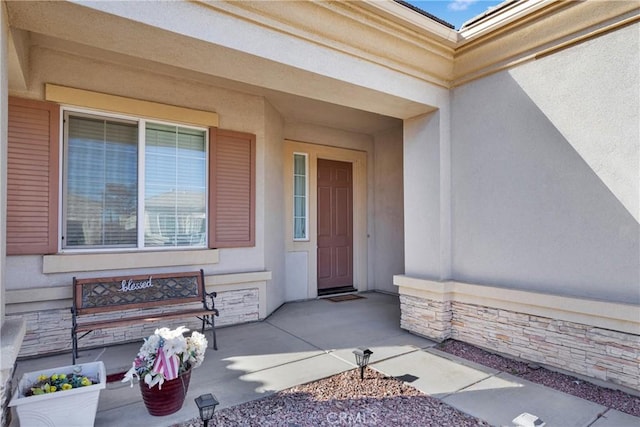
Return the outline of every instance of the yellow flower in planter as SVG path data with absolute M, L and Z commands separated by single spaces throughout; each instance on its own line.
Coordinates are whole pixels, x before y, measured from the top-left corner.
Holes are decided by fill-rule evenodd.
M 17 385 L 14 395 L 9 404 L 15 411 L 21 426 L 32 426 L 36 424 L 51 426 L 94 426 L 100 391 L 106 387 L 106 374 L 103 362 L 92 362 L 69 366 L 65 366 L 38 372 L 28 372 L 24 374 Z M 52 374 L 57 374 L 57 381 L 51 380 Z M 85 384 L 92 382 L 87 386 L 83 385 L 82 380 L 86 377 Z M 46 381 L 38 381 L 38 377 L 42 378 L 46 377 Z M 48 392 L 45 392 L 45 384 L 49 384 Z
M 44 385 L 44 389 L 45 393 L 52 393 L 58 390 L 56 386 L 53 386 L 47 383 L 47 384 Z
M 38 381 L 26 392 L 26 396 L 37 395 L 59 391 L 69 390 L 75 388 L 83 387 L 92 385 L 98 382 L 92 380 L 86 376 L 82 376 L 72 373 L 66 374 L 60 373 L 49 376 L 41 375 L 37 376 Z

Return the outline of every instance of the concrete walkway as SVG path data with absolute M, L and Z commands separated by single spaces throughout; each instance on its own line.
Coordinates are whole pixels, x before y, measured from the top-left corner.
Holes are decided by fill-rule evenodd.
M 438 351 L 434 342 L 409 334 L 399 328 L 400 309 L 397 297 L 376 293 L 366 293 L 364 299 L 336 303 L 320 300 L 286 304 L 262 322 L 218 329 L 218 351 L 208 350 L 203 365 L 193 372 L 188 394 L 182 409 L 176 413 L 165 417 L 151 417 L 142 403 L 139 386 L 112 382 L 101 393 L 95 426 L 168 426 L 199 416 L 193 399 L 201 394 L 213 392 L 221 403 L 218 409 L 261 398 L 283 389 L 336 374 L 356 367 L 352 350 L 364 345 L 373 351 L 371 367 L 389 376 L 402 377 L 420 390 L 460 410 L 497 426 L 513 426 L 512 419 L 524 412 L 535 414 L 550 426 L 575 427 L 619 427 L 640 425 L 640 419 L 518 378 Z M 136 343 L 81 351 L 78 363 L 103 360 L 109 373 L 123 372 L 130 367 L 141 343 Z M 70 354 L 18 361 L 16 379 L 23 373 L 71 364 Z M 13 426 L 19 425 L 14 418 Z

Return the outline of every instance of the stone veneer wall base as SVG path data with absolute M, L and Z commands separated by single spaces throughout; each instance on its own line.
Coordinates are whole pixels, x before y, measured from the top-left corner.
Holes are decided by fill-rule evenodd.
M 71 352 L 71 315 L 70 308 L 62 309 L 46 310 L 7 315 L 7 318 L 24 319 L 27 328 L 25 337 L 18 356 L 23 357 L 66 352 Z M 107 345 L 136 341 L 153 334 L 156 328 L 163 327 L 175 328 L 182 325 L 192 330 L 201 330 L 201 321 L 194 318 L 174 319 L 164 322 L 98 330 L 93 331 L 79 341 L 79 350 Z M 259 288 L 244 288 L 235 290 L 219 291 L 215 300 L 216 308 L 220 311 L 220 316 L 215 318 L 216 326 L 223 326 L 244 323 L 259 320 Z M 100 313 L 92 316 L 95 320 L 114 317 L 120 317 L 118 313 Z M 161 315 L 162 309 L 147 310 L 149 315 Z M 201 303 L 193 303 L 193 307 L 201 307 Z M 211 334 L 206 331 L 205 336 L 210 340 Z M 190 304 L 185 304 L 185 309 Z M 86 316 L 88 321 L 90 316 Z
M 436 341 L 441 342 L 451 337 L 451 326 L 452 314 L 450 301 L 437 301 L 404 295 L 400 295 L 401 311 L 401 328 L 408 330 L 416 334 Z
M 640 336 L 600 328 L 583 324 L 469 304 L 454 302 L 452 306 L 452 338 L 525 360 L 550 366 L 634 389 L 640 391 Z
M 593 324 L 523 312 L 528 306 L 524 304 L 521 312 L 500 307 L 501 301 L 495 300 L 498 307 L 489 306 L 490 299 L 477 298 L 485 304 L 462 301 L 472 299 L 468 294 L 456 294 L 455 283 L 428 283 L 421 288 L 415 279 L 400 279 L 401 328 L 437 341 L 450 338 L 469 343 L 491 351 L 560 370 L 603 381 L 615 388 L 626 388 L 640 392 L 640 335 L 628 331 L 639 330 L 631 320 L 625 331 L 614 330 L 598 325 L 599 317 L 593 316 Z M 402 282 L 406 282 L 406 287 L 402 288 Z M 630 313 L 638 313 L 631 308 Z

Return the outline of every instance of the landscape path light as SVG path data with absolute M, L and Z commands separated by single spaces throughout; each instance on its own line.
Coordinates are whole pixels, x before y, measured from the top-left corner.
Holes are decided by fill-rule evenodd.
M 359 347 L 353 351 L 356 359 L 356 364 L 360 367 L 360 371 L 361 381 L 364 377 L 364 368 L 368 365 L 370 357 L 373 353 L 370 349 L 366 348 Z
M 201 395 L 195 399 L 196 405 L 198 406 L 200 417 L 203 421 L 205 427 L 207 427 L 209 422 L 213 417 L 216 407 L 219 403 L 215 396 L 209 393 L 207 394 Z

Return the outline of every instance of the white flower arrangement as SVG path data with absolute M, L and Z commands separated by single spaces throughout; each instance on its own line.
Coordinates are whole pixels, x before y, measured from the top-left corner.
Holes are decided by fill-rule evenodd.
M 157 384 L 160 389 L 165 380 L 172 380 L 188 370 L 199 367 L 202 363 L 208 343 L 203 334 L 195 331 L 188 337 L 184 337 L 184 333 L 190 330 L 182 326 L 174 330 L 166 328 L 156 329 L 155 333 L 147 338 L 141 347 L 130 369 L 125 375 L 122 382 L 130 382 L 133 387 L 133 378 L 143 379 L 150 389 Z

